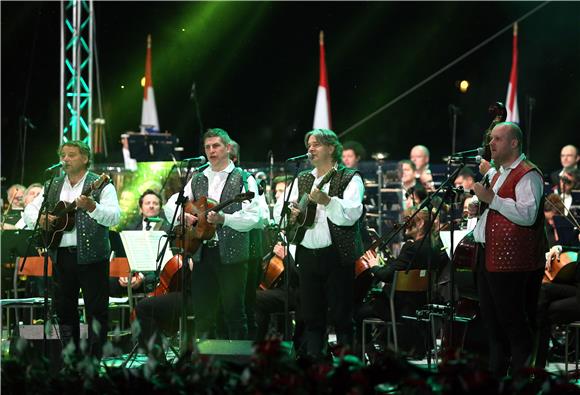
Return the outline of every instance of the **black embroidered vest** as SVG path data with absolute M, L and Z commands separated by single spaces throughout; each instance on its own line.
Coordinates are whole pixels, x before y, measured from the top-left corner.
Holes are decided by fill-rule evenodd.
M 111 251 L 109 236 L 109 228 L 99 224 L 87 214 L 86 210 L 78 209 L 75 212 L 75 224 L 77 235 L 77 264 L 88 264 L 109 260 Z M 61 176 L 54 179 L 48 198 L 48 210 L 52 211 L 60 199 L 60 195 L 64 184 L 65 176 Z M 96 173 L 88 172 L 82 188 L 83 190 L 100 177 Z M 57 250 L 51 250 L 49 253 L 53 262 L 57 261 Z M 100 190 L 92 192 L 92 196 L 98 203 L 100 198 Z
M 250 241 L 248 232 L 239 232 L 229 227 L 225 227 L 219 224 L 216 229 L 218 235 L 221 260 L 223 264 L 235 264 L 247 262 L 249 258 L 249 249 Z M 228 176 L 220 198 L 220 202 L 232 199 L 242 191 L 243 184 L 242 175 L 242 170 L 236 167 Z M 208 180 L 204 173 L 199 173 L 193 176 L 191 184 L 193 199 L 197 201 L 200 197 L 208 195 Z M 241 203 L 236 202 L 223 209 L 222 212 L 230 214 L 242 209 Z M 201 258 L 201 252 L 204 244 L 194 255 L 194 260 L 198 262 Z
M 339 253 L 342 264 L 352 264 L 363 255 L 364 249 L 361 237 L 360 224 L 360 217 L 353 226 L 339 226 L 327 219 L 333 245 Z M 329 191 L 329 196 L 335 196 L 342 198 L 343 194 L 354 175 L 359 173 L 355 170 L 347 168 L 342 165 L 338 167 L 337 172 L 330 182 Z M 298 184 L 299 196 L 310 192 L 314 183 L 315 179 L 310 170 L 299 173 L 298 180 Z

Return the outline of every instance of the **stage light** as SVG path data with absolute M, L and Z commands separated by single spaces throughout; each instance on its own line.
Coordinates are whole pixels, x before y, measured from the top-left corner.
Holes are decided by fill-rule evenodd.
M 142 87 L 145 87 L 146 80 L 145 77 L 142 77 L 141 81 L 140 82 Z
M 466 80 L 462 80 L 459 84 L 459 89 L 462 93 L 466 93 L 469 88 L 470 83 Z
M 124 89 L 126 87 L 123 85 L 121 85 L 121 89 Z
M 182 28 L 181 31 L 184 32 L 187 30 L 184 28 Z

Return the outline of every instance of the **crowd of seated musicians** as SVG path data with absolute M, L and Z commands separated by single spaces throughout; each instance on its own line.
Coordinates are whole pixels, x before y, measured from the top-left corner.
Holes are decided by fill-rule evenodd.
M 232 280 L 240 290 L 239 280 L 246 282 L 244 296 L 232 295 L 227 289 L 220 289 L 222 298 L 243 299 L 243 309 L 248 320 L 247 330 L 232 330 L 235 326 L 225 310 L 223 301 L 212 301 L 219 309 L 212 309 L 212 315 L 200 315 L 200 323 L 205 336 L 222 338 L 260 340 L 267 336 L 270 318 L 273 313 L 282 313 L 287 295 L 289 309 L 295 312 L 296 323 L 294 337 L 298 350 L 303 342 L 304 324 L 301 311 L 299 275 L 294 264 L 295 248 L 284 248 L 284 236 L 266 227 L 266 230 L 254 229 L 250 231 L 251 255 L 247 257 L 249 263 L 247 273 L 229 273 L 227 281 L 216 284 L 223 288 Z M 368 317 L 377 317 L 385 319 L 389 316 L 388 293 L 396 270 L 426 269 L 429 261 L 436 279 L 435 284 L 445 283 L 445 279 L 437 278 L 444 274 L 449 261 L 437 233 L 438 225 L 430 225 L 428 211 L 418 213 L 405 230 L 406 240 L 397 258 L 386 258 L 384 263 L 374 252 L 368 251 L 364 256 L 371 266 L 370 271 L 382 290 L 355 302 L 354 326 L 359 330 L 361 321 Z M 569 322 L 580 319 L 580 275 L 577 271 L 570 276 L 569 283 L 547 282 L 541 288 L 535 324 L 539 338 L 536 367 L 546 364 L 551 325 Z M 180 292 L 169 293 L 160 297 L 143 299 L 137 306 L 136 313 L 141 326 L 140 343 L 157 357 L 163 358 L 161 342 L 162 333 L 169 334 L 177 332 L 182 301 L 192 304 L 207 302 L 198 290 L 188 290 L 196 295 L 184 297 Z M 558 234 L 550 220 L 554 213 L 566 216 L 571 204 L 571 190 L 576 188 L 578 182 L 577 151 L 573 165 L 565 163 L 565 157 L 574 146 L 567 146 L 562 149 L 562 171 L 552 174 L 555 181 L 554 192 L 558 197 L 549 209 L 545 205 L 546 226 L 553 247 L 547 255 L 546 270 L 551 269 L 555 260 L 568 251 L 557 245 Z M 416 207 L 433 186 L 428 167 L 428 150 L 422 146 L 413 147 L 410 161 L 402 161 L 399 165 L 402 182 L 408 192 L 408 208 Z M 148 190 L 139 198 L 140 218 L 126 230 L 168 230 L 169 224 L 163 215 L 160 196 L 157 192 Z M 132 278 L 110 279 L 110 295 L 123 295 L 128 285 L 137 292 L 149 293 L 157 281 L 153 273 L 138 273 Z M 400 332 L 401 350 L 420 356 L 425 353 L 423 328 L 410 321 L 404 322 L 409 328 Z M 285 272 L 272 284 L 260 284 L 265 266 L 262 257 L 269 256 L 266 262 L 271 263 L 274 258 L 285 259 L 289 251 L 289 291 L 286 290 Z M 425 293 L 414 295 L 407 293 L 396 298 L 395 308 L 398 317 L 411 315 L 427 301 Z M 465 169 L 455 183 L 468 191 L 474 180 L 474 173 Z M 284 188 L 293 180 L 281 179 L 275 183 L 278 199 L 282 199 Z M 220 257 L 215 250 L 195 259 L 208 262 Z M 434 288 L 434 302 L 446 300 L 446 293 Z M 404 177 L 406 167 L 415 173 L 415 178 L 406 183 Z M 243 179 L 245 190 L 256 190 L 256 183 Z M 224 140 L 219 134 L 208 139 L 215 141 Z M 187 265 L 191 272 L 196 260 L 190 260 Z M 325 144 L 324 137 L 314 136 Z M 220 148 L 206 147 L 206 151 Z M 149 221 L 151 217 L 162 221 Z M 267 238 L 261 233 L 269 233 Z M 426 235 L 428 229 L 433 231 Z

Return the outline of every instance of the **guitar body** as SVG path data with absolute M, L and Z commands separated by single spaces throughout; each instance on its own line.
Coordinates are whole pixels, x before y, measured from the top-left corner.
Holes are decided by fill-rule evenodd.
M 75 223 L 75 215 L 74 211 L 67 211 L 67 208 L 72 204 L 64 201 L 59 201 L 50 214 L 57 216 L 57 218 L 52 225 L 50 230 L 46 231 L 49 242 L 49 248 L 57 248 L 61 241 L 62 240 L 63 232 L 73 230 Z
M 304 194 L 299 204 L 299 208 L 301 211 L 293 225 L 289 226 L 287 230 L 288 240 L 291 244 L 299 244 L 303 239 L 307 230 L 313 226 L 316 214 L 317 204 L 312 202 L 308 200 L 308 195 Z
M 197 216 L 197 222 L 194 227 L 181 225 L 174 228 L 177 236 L 175 245 L 188 253 L 193 254 L 198 250 L 204 240 L 210 240 L 214 237 L 216 230 L 216 225 L 208 222 L 206 214 L 211 211 L 219 212 L 222 209 L 234 203 L 254 198 L 254 192 L 247 192 L 239 194 L 231 200 L 219 204 L 213 200 L 203 196 L 196 201 L 188 201 L 184 208 L 185 212 Z M 182 236 L 185 231 L 185 237 Z
M 309 200 L 307 193 L 304 193 L 300 200 L 297 207 L 300 211 L 300 213 L 293 224 L 289 224 L 286 230 L 288 239 L 288 241 L 292 244 L 298 245 L 302 241 L 307 230 L 313 226 L 316 215 L 317 204 Z M 329 182 L 336 173 L 336 169 L 332 168 L 323 178 L 317 186 L 315 187 L 320 190 L 323 186 Z
M 49 214 L 55 216 L 56 218 L 51 225 L 50 229 L 45 231 L 46 240 L 48 240 L 48 248 L 51 249 L 57 248 L 62 240 L 63 232 L 72 230 L 75 225 L 76 202 L 69 202 L 59 201 Z M 109 176 L 102 174 L 99 178 L 82 191 L 81 195 L 88 196 L 90 193 L 99 189 L 109 182 Z

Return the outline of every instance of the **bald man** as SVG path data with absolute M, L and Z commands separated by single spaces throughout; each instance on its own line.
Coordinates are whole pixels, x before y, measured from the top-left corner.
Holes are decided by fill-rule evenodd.
M 550 182 L 553 187 L 559 185 L 560 177 L 562 177 L 565 169 L 577 169 L 580 156 L 578 150 L 575 146 L 570 144 L 565 146 L 561 149 L 560 158 L 562 169 L 555 171 L 550 174 Z
M 498 123 L 492 130 L 490 145 L 493 160 L 498 169 L 493 167 L 484 175 L 491 181 L 489 188 L 478 182 L 473 186 L 478 202 L 469 205 L 470 217 L 478 214 L 478 205 L 484 203 L 488 206 L 479 218 L 473 233 L 475 241 L 479 243 L 476 276 L 482 318 L 486 328 L 490 350 L 490 369 L 498 378 L 507 375 L 509 366 L 512 376 L 530 363 L 533 349 L 533 331 L 537 302 L 544 268 L 544 253 L 547 249 L 547 242 L 544 230 L 543 201 L 543 178 L 539 169 L 525 157 L 522 151 L 522 132 L 517 124 L 509 122 Z
M 414 163 L 416 168 L 415 173 L 415 178 L 424 185 L 426 190 L 433 190 L 434 188 L 432 176 L 429 167 L 430 154 L 428 148 L 423 145 L 416 145 L 411 149 L 410 154 L 410 160 Z

